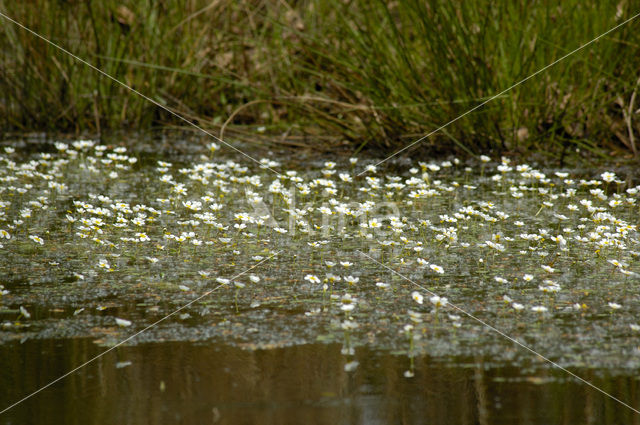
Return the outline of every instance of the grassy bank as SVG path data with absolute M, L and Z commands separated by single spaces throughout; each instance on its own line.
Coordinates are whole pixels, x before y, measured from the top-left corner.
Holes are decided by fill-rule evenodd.
M 296 2 L 257 0 L 31 1 L 0 2 L 0 10 L 129 85 L 218 134 L 249 138 L 259 130 L 287 143 L 332 147 L 346 142 L 355 147 L 366 146 L 392 151 L 427 133 L 639 12 L 627 1 L 568 0 L 560 3 L 541 1 L 494 2 L 482 0 L 464 2 L 403 0 L 392 2 L 373 0 L 311 0 Z M 423 149 L 442 152 L 543 151 L 560 156 L 575 150 L 636 155 L 640 134 L 640 101 L 636 100 L 640 63 L 640 22 L 639 18 L 461 119 L 419 145 Z M 100 133 L 118 128 L 141 130 L 159 126 L 185 124 L 4 19 L 0 31 L 0 127 L 4 132 L 33 130 Z

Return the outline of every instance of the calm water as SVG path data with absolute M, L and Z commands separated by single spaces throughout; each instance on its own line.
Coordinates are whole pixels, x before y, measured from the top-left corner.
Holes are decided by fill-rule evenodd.
M 360 366 L 354 373 L 343 372 L 344 358 L 336 344 L 314 344 L 267 350 L 248 351 L 222 344 L 196 344 L 180 342 L 145 344 L 117 349 L 1 416 L 0 424 L 345 424 L 639 424 L 640 416 L 596 392 L 567 378 L 566 374 L 546 369 L 528 373 L 518 368 L 492 365 L 479 358 L 444 362 L 425 357 L 416 359 L 415 378 L 403 378 L 407 358 L 361 349 L 355 353 Z M 86 338 L 67 340 L 33 340 L 1 345 L 0 400 L 7 404 L 42 386 L 102 350 Z M 579 374 L 635 406 L 640 404 L 640 380 L 636 377 L 602 375 L 602 371 L 578 370 Z

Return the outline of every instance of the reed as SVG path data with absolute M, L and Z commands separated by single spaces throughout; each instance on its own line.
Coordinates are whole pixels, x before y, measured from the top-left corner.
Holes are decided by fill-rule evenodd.
M 270 138 L 325 150 L 345 143 L 354 148 L 368 147 L 390 152 L 413 141 L 557 59 L 640 11 L 631 9 L 631 2 L 586 0 L 494 2 L 481 0 L 463 2 L 406 0 L 310 0 L 302 1 L 240 0 L 87 1 L 79 2 L 33 0 L 0 3 L 0 10 L 124 82 L 201 125 L 217 131 L 232 131 L 235 137 L 254 139 L 260 126 Z M 461 119 L 418 146 L 431 153 L 540 152 L 563 156 L 578 149 L 595 154 L 623 153 L 637 156 L 640 130 L 637 101 L 640 36 L 636 20 Z M 118 129 L 144 129 L 185 124 L 5 20 L 0 30 L 0 117 L 2 132 L 39 131 L 101 134 Z

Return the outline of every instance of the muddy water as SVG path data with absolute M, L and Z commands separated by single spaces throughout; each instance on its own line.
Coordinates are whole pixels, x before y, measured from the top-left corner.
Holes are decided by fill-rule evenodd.
M 120 347 L 1 415 L 0 424 L 354 424 L 533 424 L 599 424 L 640 423 L 640 416 L 598 392 L 574 381 L 564 373 L 546 368 L 526 369 L 496 365 L 481 358 L 445 361 L 424 357 L 416 359 L 415 377 L 408 379 L 402 376 L 409 363 L 406 358 L 360 348 L 355 355 L 361 366 L 352 373 L 344 372 L 345 359 L 338 344 L 309 344 L 269 350 L 243 350 L 229 345 L 209 343 L 167 342 Z M 4 406 L 14 402 L 104 350 L 88 339 L 62 340 L 31 340 L 0 345 L 0 398 Z M 574 370 L 581 376 L 635 406 L 640 405 L 640 379 L 632 376 L 611 376 L 599 370 Z

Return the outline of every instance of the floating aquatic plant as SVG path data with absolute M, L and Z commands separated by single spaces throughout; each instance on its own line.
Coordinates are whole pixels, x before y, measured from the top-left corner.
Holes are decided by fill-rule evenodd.
M 639 280 L 638 198 L 640 189 L 611 171 L 592 173 L 541 169 L 534 164 L 515 164 L 505 158 L 466 165 L 458 160 L 411 163 L 387 168 L 375 167 L 362 159 L 310 162 L 297 170 L 284 170 L 279 161 L 270 158 L 260 163 L 281 173 L 219 157 L 218 148 L 208 150 L 204 158 L 139 158 L 123 148 L 111 148 L 88 141 L 54 144 L 48 154 L 19 155 L 13 148 L 0 155 L 0 234 L 3 270 L 0 303 L 11 311 L 36 302 L 68 305 L 68 316 L 88 333 L 112 324 L 125 305 L 131 322 L 145 324 L 158 315 L 170 312 L 216 284 L 224 288 L 184 313 L 201 334 L 231 339 L 250 335 L 266 343 L 313 340 L 314 335 L 329 335 L 328 340 L 344 339 L 349 352 L 360 343 L 391 349 L 405 343 L 406 333 L 399 336 L 392 325 L 405 326 L 405 311 L 432 308 L 434 314 L 424 316 L 425 336 L 412 331 L 413 352 L 445 351 L 498 352 L 501 342 L 487 339 L 481 327 L 452 312 L 448 300 L 515 336 L 525 336 L 551 351 L 578 350 L 578 334 L 594 340 L 606 334 L 633 352 L 630 338 L 637 320 L 630 316 L 640 302 L 632 289 Z M 270 257 L 279 248 L 285 251 L 270 261 L 268 272 L 232 280 L 231 276 Z M 428 291 L 357 255 L 357 249 L 410 278 Z M 0 337 L 9 337 L 12 332 L 39 332 L 34 328 L 14 328 L 9 316 Z M 358 324 L 345 330 L 334 322 Z M 574 340 L 574 344 L 560 343 L 564 337 Z M 550 328 L 542 333 L 540 320 Z M 243 332 L 258 326 L 261 332 Z M 561 334 L 570 324 L 575 330 Z

